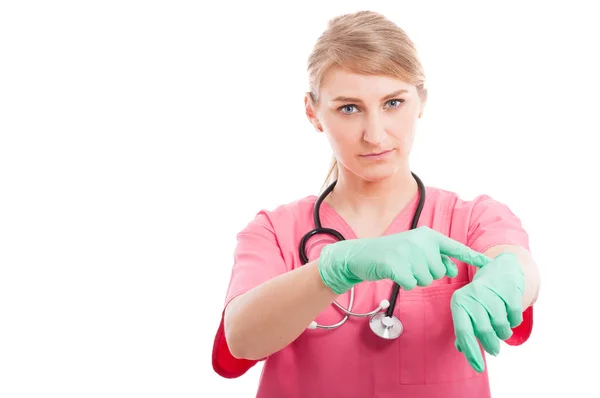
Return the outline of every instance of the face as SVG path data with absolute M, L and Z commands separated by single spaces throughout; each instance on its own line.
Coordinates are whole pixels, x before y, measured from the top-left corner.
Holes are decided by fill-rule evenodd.
M 422 113 L 424 105 L 419 96 L 415 86 L 392 77 L 359 75 L 336 67 L 324 77 L 317 104 L 312 103 L 309 96 L 305 97 L 306 114 L 317 130 L 325 132 L 340 167 L 340 172 L 348 172 L 365 180 L 372 181 L 384 179 L 392 175 L 402 168 L 408 168 L 408 157 L 412 146 L 416 123 Z

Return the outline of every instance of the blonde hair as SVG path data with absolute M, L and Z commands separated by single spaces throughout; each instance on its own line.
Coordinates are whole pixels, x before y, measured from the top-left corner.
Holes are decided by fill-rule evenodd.
M 370 11 L 361 11 L 353 13 L 342 15 L 329 20 L 327 28 L 318 39 L 308 60 L 308 72 L 310 96 L 315 105 L 319 100 L 319 89 L 327 72 L 334 66 L 340 67 L 355 73 L 370 75 L 379 75 L 397 78 L 415 86 L 422 100 L 426 101 L 425 75 L 414 44 L 405 31 L 379 13 Z M 338 178 L 338 164 L 334 155 L 324 186 Z

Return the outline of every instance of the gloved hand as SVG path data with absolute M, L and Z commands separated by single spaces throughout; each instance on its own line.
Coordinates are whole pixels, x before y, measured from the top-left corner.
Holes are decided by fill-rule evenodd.
M 495 356 L 500 352 L 500 340 L 506 340 L 513 334 L 511 329 L 519 325 L 523 320 L 522 296 L 524 291 L 525 281 L 523 272 L 516 255 L 512 253 L 502 253 L 478 270 L 471 283 L 455 291 L 451 300 L 451 308 L 456 338 L 455 345 L 458 350 L 463 353 L 472 367 L 479 372 L 484 372 L 484 360 L 476 338 L 480 341 L 484 350 Z
M 427 227 L 421 227 L 408 231 L 375 238 L 366 238 L 340 241 L 324 247 L 321 252 L 318 265 L 321 277 L 325 284 L 340 295 L 362 281 L 374 281 L 384 279 L 391 279 L 407 291 L 417 286 L 426 286 L 445 276 L 454 277 L 459 272 L 450 257 L 480 267 L 488 262 L 489 258 L 478 252 Z

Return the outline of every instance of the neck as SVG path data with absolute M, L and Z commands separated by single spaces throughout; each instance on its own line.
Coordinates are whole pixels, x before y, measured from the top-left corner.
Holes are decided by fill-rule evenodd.
M 406 206 L 418 191 L 418 186 L 408 167 L 397 171 L 394 175 L 380 181 L 367 181 L 340 167 L 339 177 L 335 187 L 326 200 L 333 208 L 344 213 L 356 214 L 360 213 L 371 216 L 378 217 L 397 214 Z

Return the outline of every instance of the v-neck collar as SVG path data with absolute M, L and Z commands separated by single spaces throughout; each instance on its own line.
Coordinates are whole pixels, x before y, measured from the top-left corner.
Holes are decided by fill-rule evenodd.
M 332 207 L 324 201 L 321 204 L 319 213 L 321 220 L 322 227 L 335 229 L 341 233 L 345 239 L 356 239 L 357 237 L 355 233 L 343 217 Z M 410 225 L 419 201 L 420 193 L 417 191 L 412 198 L 394 218 L 385 230 L 383 235 L 388 235 L 410 229 Z M 428 195 L 427 189 L 425 189 L 426 199 L 426 203 Z M 315 201 L 318 199 L 315 196 Z

